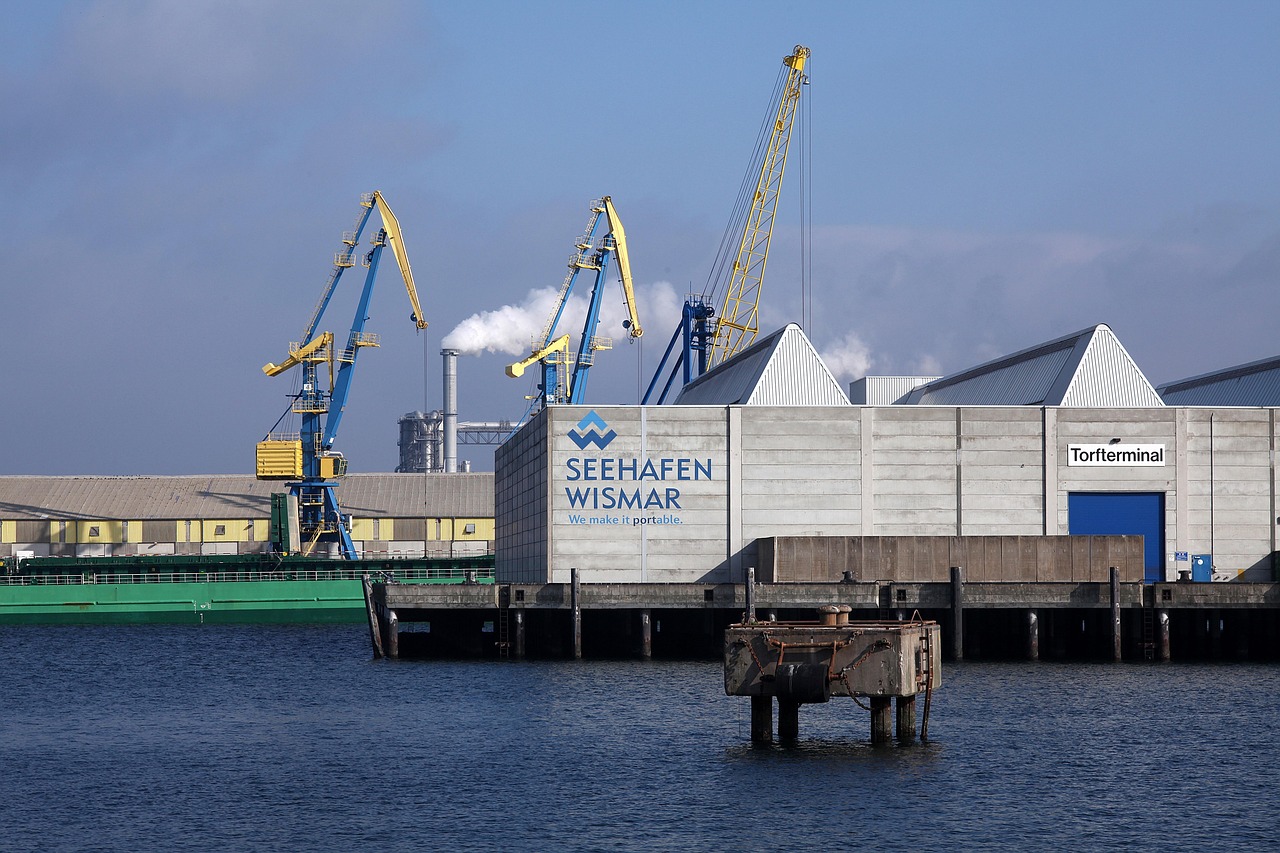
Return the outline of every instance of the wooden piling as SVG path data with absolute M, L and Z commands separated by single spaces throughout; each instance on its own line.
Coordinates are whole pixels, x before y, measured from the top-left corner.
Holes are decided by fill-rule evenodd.
M 896 707 L 896 737 L 901 742 L 910 742 L 916 739 L 916 696 L 898 696 L 895 701 Z
M 1109 585 L 1112 647 L 1112 660 L 1118 662 L 1122 660 L 1122 640 L 1119 589 L 1119 569 L 1113 565 L 1109 570 Z
M 372 596 L 372 584 L 370 575 L 366 573 L 362 577 L 363 594 L 365 601 L 371 641 L 375 657 L 380 658 L 384 657 L 381 634 L 381 628 Z
M 746 608 L 746 617 L 745 621 L 749 624 L 756 623 L 756 604 L 755 571 L 755 567 L 747 567 L 746 572 L 745 592 Z
M 1037 611 L 1034 609 L 1027 610 L 1027 636 L 1026 655 L 1028 660 L 1033 661 L 1039 661 L 1039 620 Z
M 778 703 L 779 716 L 778 725 L 778 735 L 780 741 L 796 741 L 799 736 L 798 714 L 800 703 L 779 698 Z
M 652 659 L 652 645 L 651 612 L 649 608 L 644 608 L 640 612 L 641 654 L 641 658 L 646 661 Z
M 771 743 L 773 739 L 773 700 L 770 695 L 751 696 L 751 739 L 753 743 Z
M 952 636 L 952 655 L 954 660 L 959 661 L 963 659 L 963 568 L 959 566 L 950 567 L 953 629 Z
M 514 619 L 514 645 L 513 654 L 516 659 L 523 660 L 526 655 L 526 627 L 524 613 L 523 609 L 516 609 L 510 612 Z
M 893 730 L 892 726 L 891 699 L 886 696 L 874 696 L 870 698 L 871 714 L 871 744 L 887 744 L 892 740 Z
M 582 624 L 581 601 L 581 588 L 579 571 L 576 567 L 571 569 L 571 600 L 573 644 L 573 656 L 575 660 L 582 660 Z
M 392 659 L 398 659 L 399 655 L 398 636 L 398 618 L 395 611 L 388 609 L 386 623 L 387 631 L 387 655 Z
M 1158 610 L 1157 617 L 1157 640 L 1159 660 L 1167 662 L 1171 660 L 1170 619 L 1168 610 Z

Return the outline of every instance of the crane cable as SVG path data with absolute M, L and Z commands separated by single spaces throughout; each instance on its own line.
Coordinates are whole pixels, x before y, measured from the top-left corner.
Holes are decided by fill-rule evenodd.
M 783 65 L 778 75 L 768 109 L 760 124 L 753 152 L 718 248 L 716 257 L 700 296 L 707 303 L 718 301 L 720 288 L 730 280 L 732 275 L 732 265 L 736 257 L 748 217 L 754 203 L 755 193 L 777 116 L 779 105 L 784 94 L 790 70 L 787 66 Z

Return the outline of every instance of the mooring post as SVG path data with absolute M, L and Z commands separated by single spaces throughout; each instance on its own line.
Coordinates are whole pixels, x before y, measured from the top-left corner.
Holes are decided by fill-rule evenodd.
M 891 699 L 886 696 L 874 696 L 870 698 L 871 716 L 871 740 L 873 744 L 885 744 L 891 741 L 893 732 L 892 724 Z
M 901 742 L 907 742 L 914 741 L 916 737 L 916 695 L 896 697 L 896 731 L 897 739 Z
M 959 566 L 950 567 L 951 580 L 953 628 L 952 645 L 952 655 L 954 660 L 959 661 L 963 659 L 963 568 Z
M 1109 580 L 1111 623 L 1112 653 L 1113 661 L 1118 662 L 1122 660 L 1122 646 L 1121 615 L 1119 595 L 1119 569 L 1113 566 L 1109 568 Z
M 778 702 L 779 715 L 778 726 L 778 732 L 779 740 L 784 742 L 798 740 L 799 734 L 798 711 L 801 703 L 789 700 L 784 700 L 780 698 Z
M 514 657 L 519 660 L 524 660 L 526 653 L 526 631 L 524 613 L 522 609 L 517 609 L 511 612 L 515 620 L 514 631 Z
M 582 641 L 580 583 L 579 571 L 575 566 L 571 571 L 571 606 L 572 610 L 573 654 L 575 660 L 580 660 L 582 656 Z
M 1167 662 L 1171 660 L 1170 623 L 1170 619 L 1168 611 L 1163 609 L 1158 611 L 1157 616 L 1157 627 L 1159 655 L 1159 660 Z
M 768 695 L 751 696 L 751 738 L 753 743 L 771 743 L 773 738 L 773 698 Z
M 1027 611 L 1027 659 L 1031 661 L 1038 661 L 1039 657 L 1039 626 L 1038 613 L 1034 608 Z
M 399 655 L 398 640 L 398 617 L 394 610 L 388 609 L 387 628 L 387 654 L 392 659 L 398 659 Z
M 645 608 L 640 611 L 641 645 L 641 656 L 643 660 L 651 660 L 652 654 L 651 612 L 649 608 Z
M 746 612 L 746 623 L 751 624 L 756 623 L 755 569 L 755 567 L 747 567 L 746 572 L 745 592 Z
M 381 636 L 382 632 L 372 594 L 372 585 L 370 575 L 366 573 L 362 575 L 362 584 L 372 645 L 376 658 L 383 658 L 384 654 Z

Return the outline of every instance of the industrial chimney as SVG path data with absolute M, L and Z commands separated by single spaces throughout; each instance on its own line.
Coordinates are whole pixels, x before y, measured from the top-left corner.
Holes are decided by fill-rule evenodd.
M 457 365 L 458 349 L 443 349 L 441 353 L 443 360 L 443 387 L 444 401 L 443 442 L 444 472 L 449 473 L 456 473 L 457 469 Z

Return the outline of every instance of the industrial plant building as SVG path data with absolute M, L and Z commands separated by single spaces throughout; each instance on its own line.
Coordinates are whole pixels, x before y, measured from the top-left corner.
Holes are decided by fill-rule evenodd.
M 1035 580 L 1046 547 L 1080 535 L 1142 535 L 1142 579 L 1272 581 L 1277 528 L 1276 409 L 1280 394 L 1259 394 L 1236 406 L 1226 388 L 1265 383 L 1265 371 L 1246 379 L 1229 371 L 1166 388 L 1179 402 L 1168 406 L 1109 328 L 1101 324 L 949 377 L 920 382 L 862 381 L 865 405 L 852 405 L 797 326 L 782 329 L 685 387 L 674 407 L 556 406 L 544 409 L 498 450 L 495 482 L 497 578 L 513 582 L 567 582 L 574 568 L 584 582 L 742 582 L 748 569 L 778 558 L 778 542 L 874 543 L 886 540 L 932 538 L 936 560 L 948 560 L 956 549 L 1003 552 L 995 562 L 1015 568 L 1013 579 Z M 896 563 L 897 543 L 857 579 L 910 579 L 920 568 Z M 770 576 L 785 581 L 788 573 L 769 565 Z

